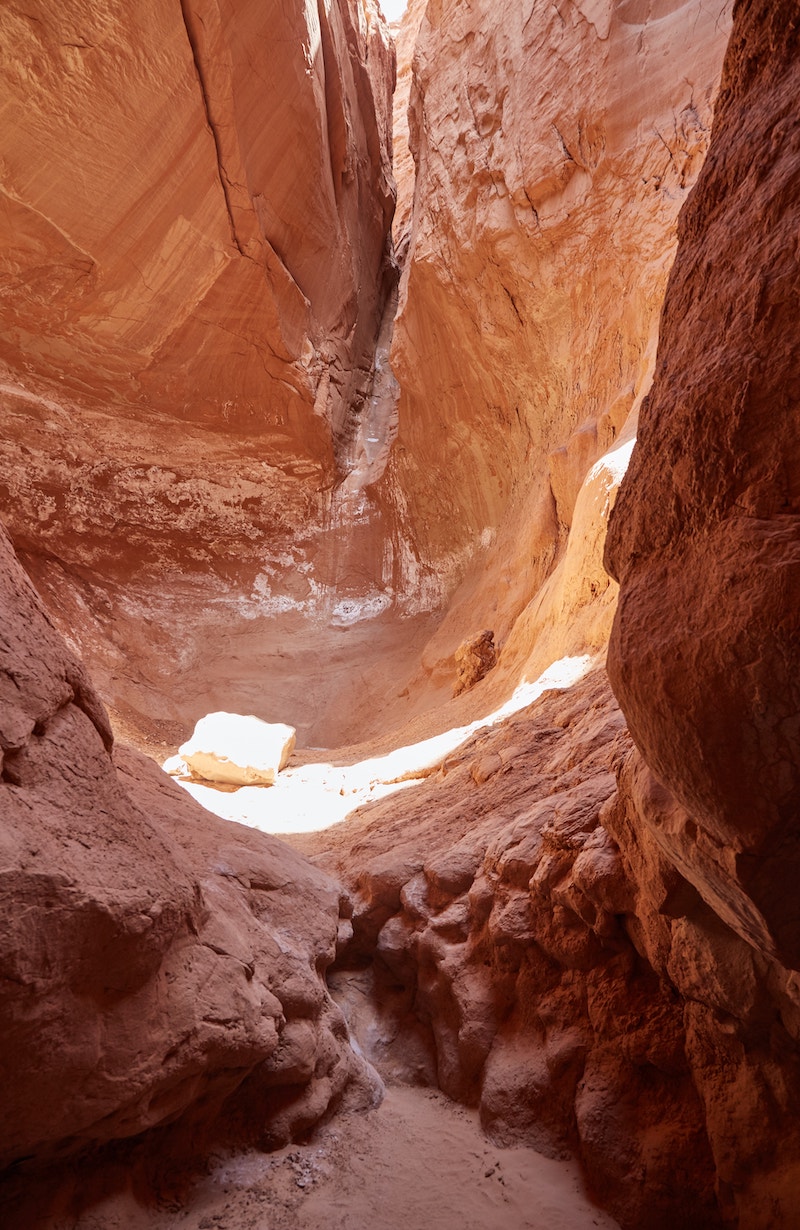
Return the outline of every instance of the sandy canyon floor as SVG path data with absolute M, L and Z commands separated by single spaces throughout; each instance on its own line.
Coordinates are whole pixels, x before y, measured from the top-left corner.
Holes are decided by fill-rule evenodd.
M 245 1153 L 214 1159 L 209 1173 L 181 1207 L 144 1208 L 127 1194 L 113 1197 L 80 1218 L 50 1224 L 73 1230 L 362 1230 L 529 1230 L 612 1230 L 618 1223 L 593 1206 L 585 1194 L 576 1163 L 551 1160 L 525 1148 L 498 1149 L 482 1135 L 475 1113 L 453 1103 L 435 1090 L 409 1087 L 389 1088 L 380 1107 L 366 1114 L 343 1114 L 318 1131 L 311 1144 L 289 1146 L 273 1154 Z

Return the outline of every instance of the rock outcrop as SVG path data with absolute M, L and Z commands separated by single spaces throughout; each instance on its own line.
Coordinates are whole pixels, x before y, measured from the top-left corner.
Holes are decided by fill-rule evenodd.
M 374 1093 L 371 1078 L 350 1048 L 346 1027 L 324 984 L 324 971 L 334 957 L 339 891 L 334 883 L 276 840 L 210 816 L 183 794 L 149 759 L 125 749 L 114 754 L 106 714 L 82 668 L 60 639 L 4 536 L 0 535 L 0 752 L 0 1078 L 3 1088 L 0 1169 L 11 1168 L 0 1194 L 3 1225 L 30 1226 L 36 1207 L 36 1168 L 88 1154 L 183 1118 L 159 1149 L 180 1156 L 182 1141 L 190 1150 L 207 1132 L 277 1144 L 304 1130 L 347 1093 L 368 1102 Z
M 40 3 L 3 13 L 5 115 L 3 157 L 5 331 L 1 355 L 18 372 L 59 381 L 65 394 L 115 408 L 114 418 L 167 418 L 166 430 L 203 428 L 213 449 L 215 433 L 270 440 L 265 462 L 287 480 L 300 462 L 323 474 L 365 388 L 383 305 L 387 229 L 394 206 L 389 151 L 393 67 L 386 31 L 374 5 L 341 0 L 310 6 L 203 0 L 98 9 L 82 0 L 70 0 L 56 13 Z M 168 490 L 177 477 L 143 473 L 129 497 L 141 514 L 148 500 L 171 513 Z M 95 537 L 104 539 L 102 474 L 97 474 Z
M 115 749 L 106 712 L 76 655 L 64 645 L 4 536 L 0 538 L 0 1064 L 4 1102 L 0 1163 L 20 1172 L 4 1190 L 24 1226 L 36 1168 L 89 1157 L 122 1140 L 177 1154 L 216 1134 L 269 1146 L 307 1129 L 344 1097 L 369 1102 L 375 1087 L 323 982 L 334 959 L 370 984 L 384 1024 L 361 1044 L 399 1078 L 432 1083 L 478 1108 L 494 1139 L 579 1155 L 594 1192 L 628 1230 L 766 1230 L 794 1223 L 800 1179 L 800 927 L 796 910 L 798 785 L 798 258 L 794 212 L 800 156 L 800 19 L 789 0 L 738 0 L 708 158 L 700 175 L 728 17 L 694 0 L 503 7 L 485 0 L 412 3 L 404 32 L 419 25 L 410 113 L 416 176 L 410 237 L 393 342 L 387 157 L 391 55 L 372 0 L 261 7 L 243 0 L 102 11 L 73 0 L 55 16 L 35 4 L 0 15 L 9 62 L 4 201 L 7 228 L 3 507 L 51 606 L 91 649 L 107 691 L 141 717 L 148 696 L 171 725 L 263 684 L 266 657 L 290 657 L 282 679 L 296 692 L 298 647 L 315 682 L 301 704 L 322 708 L 368 643 L 368 616 L 408 666 L 412 619 L 449 606 L 416 683 L 391 701 L 415 728 L 429 683 L 451 691 L 455 647 L 477 627 L 493 628 L 499 662 L 432 722 L 474 732 L 470 717 L 499 705 L 495 723 L 415 774 L 425 779 L 321 834 L 295 839 L 315 865 L 268 837 L 210 818 L 137 753 Z M 622 590 L 608 662 L 614 697 L 602 668 L 501 721 L 509 695 L 562 656 L 603 647 L 617 596 L 600 565 L 607 523 L 641 412 L 639 440 L 615 509 L 605 556 Z M 223 644 L 226 674 L 202 675 Z M 685 202 L 657 346 L 659 310 Z M 268 635 L 303 623 L 295 642 Z
M 397 190 L 397 199 L 393 227 L 395 245 L 401 260 L 405 258 L 410 231 L 415 181 L 415 169 L 409 142 L 409 122 L 408 117 L 412 83 L 413 58 L 420 27 L 427 7 L 427 0 L 410 0 L 400 22 L 393 26 L 397 55 L 397 78 L 393 108 L 393 169 Z
M 204 780 L 237 785 L 273 785 L 280 770 L 285 768 L 295 746 L 296 734 L 295 728 L 279 723 L 266 723 L 253 716 L 219 712 L 207 715 L 197 723 L 190 739 L 179 748 L 178 759 L 191 773 Z
M 608 667 L 634 742 L 600 674 L 480 737 L 414 792 L 359 813 L 327 844 L 326 862 L 349 881 L 354 903 L 342 963 L 369 956 L 385 1010 L 385 1030 L 370 1039 L 374 1053 L 480 1107 L 485 1126 L 500 1140 L 527 1140 L 541 1148 L 576 1148 L 595 1191 L 626 1227 L 727 1225 L 759 1230 L 794 1224 L 800 1178 L 800 1138 L 795 1110 L 800 1089 L 797 911 L 794 904 L 800 751 L 797 742 L 797 359 L 798 281 L 795 211 L 800 144 L 797 107 L 800 24 L 793 4 L 756 0 L 737 5 L 708 160 L 681 219 L 678 256 L 667 293 L 653 387 L 642 408 L 640 437 L 614 512 L 606 557 L 622 587 Z M 551 454 L 550 478 L 555 506 L 569 507 L 568 459 Z
M 712 147 L 693 198 L 681 216 L 679 251 L 667 294 L 654 386 L 642 412 L 638 444 L 613 517 L 606 555 L 622 587 L 609 658 L 610 675 L 638 747 L 625 768 L 628 858 L 643 886 L 666 865 L 677 867 L 696 891 L 699 934 L 690 923 L 670 957 L 687 999 L 687 1020 L 700 1037 L 713 1019 L 721 1036 L 703 1046 L 699 1084 L 715 1134 L 714 1147 L 721 1198 L 737 1210 L 742 1226 L 785 1225 L 795 1218 L 800 1148 L 794 1108 L 799 1091 L 797 973 L 800 963 L 800 931 L 795 896 L 800 799 L 798 713 L 798 411 L 798 267 L 796 206 L 800 127 L 795 100 L 800 79 L 800 25 L 795 5 L 759 0 L 738 5 L 716 113 Z
M 404 794 L 362 810 L 340 827 L 309 840 L 352 892 L 339 962 L 345 969 L 369 959 L 383 1021 L 360 1039 L 368 1055 L 397 1078 L 432 1083 L 459 1100 L 478 1106 L 485 1129 L 501 1144 L 526 1143 L 552 1156 L 578 1153 L 594 1192 L 626 1228 L 708 1228 L 723 1224 L 714 1193 L 714 1162 L 695 1065 L 710 1065 L 717 1034 L 700 1007 L 717 993 L 696 977 L 691 992 L 700 1027 L 688 1030 L 684 1020 L 692 947 L 692 924 L 678 928 L 671 951 L 669 914 L 679 916 L 681 898 L 695 902 L 691 889 L 671 867 L 653 898 L 630 871 L 616 839 L 624 834 L 610 819 L 620 806 L 616 777 L 631 749 L 630 737 L 601 669 L 570 691 L 557 691 L 463 746 L 434 777 Z M 722 951 L 747 970 L 746 947 L 720 927 L 703 949 L 707 968 Z M 660 949 L 642 942 L 642 928 L 659 926 Z M 723 966 L 717 977 L 736 979 Z
M 671 860 L 686 867 L 711 906 L 752 943 L 794 969 L 800 968 L 800 920 L 791 899 L 800 868 L 795 851 L 800 797 L 797 663 L 800 505 L 797 397 L 798 264 L 792 206 L 800 147 L 800 125 L 793 102 L 799 80 L 797 15 L 792 5 L 756 3 L 740 7 L 715 120 L 714 144 L 696 193 L 680 219 L 680 249 L 666 300 L 656 381 L 641 419 L 639 439 L 614 521 L 607 561 L 624 585 L 610 659 L 612 679 L 646 763 L 682 804 L 656 838 Z M 758 234 L 756 249 L 745 236 Z

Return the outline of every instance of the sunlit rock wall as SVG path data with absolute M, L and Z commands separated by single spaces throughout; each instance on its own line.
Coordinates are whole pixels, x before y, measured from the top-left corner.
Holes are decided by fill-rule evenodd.
M 285 617 L 330 616 L 340 559 L 349 549 L 337 538 L 331 492 L 355 465 L 354 438 L 373 389 L 375 349 L 394 276 L 389 235 L 394 196 L 391 174 L 391 111 L 395 51 L 374 0 L 251 3 L 247 0 L 161 0 L 101 6 L 70 0 L 61 6 L 37 3 L 0 12 L 3 128 L 0 144 L 0 297 L 3 309 L 0 392 L 0 512 L 54 612 L 90 659 L 104 695 L 124 709 L 189 722 L 198 715 L 181 689 L 209 657 L 237 667 L 223 639 L 232 625 L 272 625 L 272 643 L 286 639 Z
M 393 202 L 388 144 L 393 70 L 386 31 L 371 5 L 344 0 L 292 5 L 202 0 L 95 6 L 74 0 L 55 9 L 43 4 L 3 12 L 4 97 L 3 162 L 3 356 L 17 372 L 58 380 L 66 397 L 91 396 L 116 410 L 114 418 L 168 416 L 174 432 L 197 426 L 262 440 L 261 461 L 281 470 L 304 463 L 323 473 L 369 371 L 381 311 L 387 225 Z
M 676 218 L 703 161 L 729 20 L 724 7 L 697 3 L 517 4 L 429 0 L 415 48 L 409 134 L 417 168 L 411 237 L 392 349 L 392 363 L 401 387 L 398 436 L 383 489 L 398 508 L 396 565 L 405 607 L 446 602 L 463 579 L 440 634 L 425 653 L 428 671 L 445 670 L 463 636 L 490 626 L 503 646 L 515 622 L 563 554 L 582 482 L 595 460 L 618 440 L 626 418 L 650 380 L 663 292 L 674 251 Z M 528 612 L 528 648 L 550 616 Z M 589 637 L 594 646 L 602 644 L 610 623 L 605 616 Z M 598 590 L 586 599 L 602 598 L 609 584 L 595 559 Z

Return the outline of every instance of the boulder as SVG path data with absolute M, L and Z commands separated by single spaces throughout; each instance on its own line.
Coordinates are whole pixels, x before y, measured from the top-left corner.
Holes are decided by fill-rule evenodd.
M 192 737 L 181 746 L 179 754 L 193 774 L 209 781 L 238 785 L 273 785 L 281 769 L 285 768 L 295 746 L 296 730 L 291 726 L 280 723 L 268 723 L 252 715 L 240 715 L 220 711 L 205 716 L 197 722 Z
M 462 643 L 456 652 L 455 657 L 457 676 L 452 695 L 457 696 L 474 686 L 478 682 L 495 666 L 497 657 L 493 631 L 484 630 Z

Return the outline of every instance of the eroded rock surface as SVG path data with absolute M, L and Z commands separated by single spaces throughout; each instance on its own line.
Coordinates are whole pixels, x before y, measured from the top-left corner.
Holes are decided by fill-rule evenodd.
M 680 249 L 666 302 L 657 372 L 606 556 L 624 588 L 609 661 L 613 682 L 647 764 L 680 802 L 651 834 L 670 859 L 687 871 L 712 908 L 764 953 L 772 953 L 792 969 L 800 969 L 800 922 L 793 898 L 800 866 L 796 852 L 800 786 L 800 698 L 797 669 L 800 511 L 797 386 L 798 255 L 795 240 L 794 196 L 800 148 L 800 125 L 794 103 L 799 77 L 797 13 L 792 5 L 756 3 L 739 7 L 716 116 L 713 146 L 695 195 L 680 219 Z
M 504 723 L 470 740 L 421 786 L 356 813 L 338 829 L 294 841 L 344 880 L 352 896 L 341 925 L 338 983 L 360 1045 L 391 1079 L 438 1085 L 456 1099 L 478 1106 L 484 1127 L 500 1144 L 525 1143 L 553 1156 L 576 1152 L 596 1196 L 627 1229 L 737 1225 L 760 1229 L 790 1223 L 800 1160 L 800 1143 L 793 1108 L 800 1086 L 800 1005 L 795 978 L 735 933 L 649 837 L 648 826 L 671 818 L 669 793 L 649 787 L 650 814 L 642 814 L 648 777 L 601 669 L 569 691 L 551 693 Z M 379 1005 L 378 1020 L 359 1021 L 365 992 Z
M 452 654 L 467 634 L 486 622 L 502 649 L 524 611 L 528 646 L 550 616 L 536 595 L 564 554 L 580 488 L 593 463 L 618 440 L 627 416 L 648 385 L 655 353 L 659 314 L 675 244 L 675 220 L 702 163 L 710 134 L 712 109 L 729 23 L 727 8 L 697 2 L 499 6 L 494 0 L 428 2 L 414 52 L 409 139 L 416 165 L 413 217 L 391 359 L 401 387 L 397 443 L 382 488 L 398 509 L 395 554 L 407 538 L 414 555 L 401 559 L 408 591 L 421 603 L 447 602 L 446 619 L 426 650 L 423 666 L 433 678 L 452 671 Z M 404 28 L 412 28 L 421 7 L 413 4 Z M 400 43 L 400 81 L 408 54 Z
M 623 593 L 609 664 L 632 736 L 601 672 L 477 736 L 417 786 L 302 844 L 349 890 L 267 838 L 209 819 L 135 754 L 112 752 L 107 717 L 76 658 L 65 650 L 3 539 L 7 581 L 1 700 L 3 897 L 8 945 L 1 954 L 6 1163 L 51 1163 L 173 1122 L 172 1142 L 209 1124 L 268 1145 L 313 1124 L 346 1090 L 367 1099 L 373 1090 L 321 981 L 338 937 L 339 974 L 355 966 L 384 1014 L 361 1044 L 400 1078 L 432 1083 L 475 1106 L 495 1139 L 579 1156 L 595 1192 L 628 1229 L 730 1226 L 753 1230 L 793 1224 L 800 1181 L 797 876 L 796 513 L 797 258 L 793 218 L 800 151 L 797 12 L 785 0 L 740 0 L 708 162 L 683 220 L 652 392 L 607 554 Z M 11 9 L 1 18 L 13 44 L 7 206 L 10 221 L 6 508 L 53 605 L 87 637 L 101 629 L 103 677 L 123 694 L 129 630 L 149 620 L 158 657 L 197 619 L 192 644 L 214 655 L 209 629 L 290 613 L 324 621 L 314 665 L 331 661 L 331 630 L 437 608 L 464 582 L 422 668 L 451 685 L 454 647 L 490 617 L 503 649 L 498 666 L 446 712 L 466 721 L 564 654 L 603 646 L 616 594 L 599 566 L 606 526 L 653 366 L 658 312 L 674 245 L 673 224 L 704 156 L 727 16 L 696 2 L 517 7 L 429 0 L 420 29 L 411 122 L 417 193 L 393 353 L 402 387 L 398 425 L 384 299 L 389 56 L 372 5 L 341 1 L 298 10 L 188 3 L 170 13 L 87 12 L 76 1 L 46 23 Z M 100 96 L 103 140 L 90 142 L 103 204 L 85 219 L 86 182 L 57 187 L 81 151 L 59 141 L 59 96 L 74 114 Z M 259 125 L 264 20 L 290 50 L 270 80 L 277 127 Z M 229 692 L 254 666 L 237 629 L 227 643 Z M 156 172 L 165 149 L 190 191 L 191 210 L 176 210 L 179 183 Z M 126 145 L 128 98 L 138 123 L 164 141 Z M 154 696 L 168 694 L 171 668 L 141 675 Z M 369 242 L 356 253 L 353 236 L 365 199 Z M 288 190 L 295 155 L 312 201 Z M 296 120 L 320 142 L 284 142 Z M 191 646 L 176 671 L 197 675 Z
M 483 1125 L 499 1143 L 526 1143 L 554 1157 L 577 1151 L 596 1192 L 624 1226 L 719 1225 L 713 1193 L 713 1165 L 683 1023 L 683 1006 L 663 962 L 651 962 L 636 936 L 636 887 L 604 819 L 616 802 L 616 772 L 630 748 L 630 739 L 602 671 L 571 691 L 552 693 L 504 724 L 469 741 L 438 775 L 412 791 L 380 803 L 316 839 L 326 864 L 348 882 L 353 896 L 352 935 L 339 956 L 344 967 L 371 958 L 377 1002 L 384 1006 L 383 1029 L 361 1040 L 372 1056 L 397 1077 L 437 1084 L 454 1098 L 479 1106 Z
M 106 715 L 80 664 L 65 647 L 3 535 L 0 539 L 0 747 L 3 756 L 0 783 L 0 1077 L 3 1089 L 0 1168 L 20 1166 L 20 1185 L 2 1188 L 3 1225 L 30 1225 L 36 1205 L 31 1167 L 62 1160 L 185 1118 L 168 1140 L 173 1153 L 208 1129 L 279 1144 L 319 1119 L 346 1092 L 369 1101 L 374 1092 L 369 1074 L 351 1050 L 342 1016 L 327 994 L 323 972 L 334 956 L 339 894 L 334 883 L 274 839 L 216 819 L 188 799 L 151 761 L 127 749 L 113 755 Z
M 231 645 L 232 615 L 267 659 L 266 639 L 288 641 L 306 619 L 326 629 L 345 590 L 350 546 L 337 531 L 331 494 L 349 471 L 363 410 L 373 396 L 376 344 L 395 275 L 391 255 L 391 113 L 395 52 L 374 0 L 327 0 L 305 5 L 222 0 L 95 4 L 73 0 L 54 8 L 38 2 L 0 13 L 3 124 L 0 229 L 0 402 L 4 425 L 0 447 L 0 513 L 56 617 L 88 658 L 102 693 L 133 729 L 179 720 L 182 738 L 209 707 L 250 710 L 246 696 L 209 704 L 186 695 L 209 661 L 224 661 L 229 682 L 236 673 L 237 647 Z M 282 704 L 280 661 L 262 669 Z M 141 636 L 142 621 L 153 624 L 154 636 Z
M 383 302 L 381 276 L 393 198 L 388 148 L 393 67 L 386 32 L 373 5 L 344 0 L 310 6 L 200 0 L 103 8 L 72 0 L 57 9 L 37 3 L 2 13 L 6 120 L 3 139 L 4 300 L 9 317 L 1 351 L 16 371 L 56 378 L 72 396 L 84 392 L 143 416 L 168 416 L 173 431 L 192 426 L 259 438 L 269 432 L 268 464 L 279 468 L 330 466 L 332 438 L 347 432 L 351 390 L 368 374 Z M 140 476 L 156 504 L 168 507 L 158 476 Z M 102 538 L 101 501 L 94 532 Z

